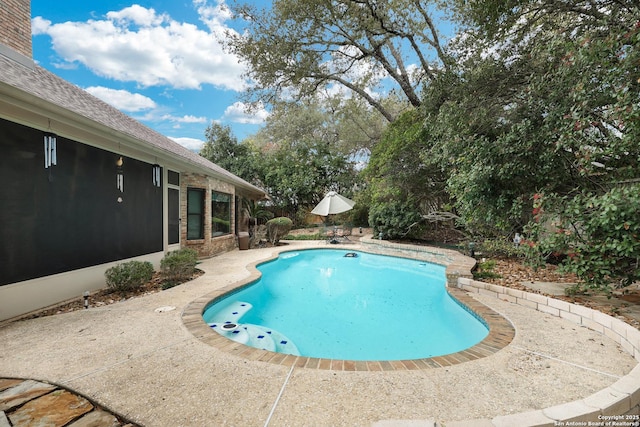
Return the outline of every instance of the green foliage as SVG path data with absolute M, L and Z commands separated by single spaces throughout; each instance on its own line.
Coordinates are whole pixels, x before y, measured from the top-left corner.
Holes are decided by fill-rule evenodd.
M 269 211 L 262 205 L 256 201 L 243 198 L 242 202 L 245 215 L 249 218 L 266 221 L 273 218 L 273 213 Z
M 249 145 L 245 144 L 239 144 L 230 127 L 213 122 L 207 128 L 205 132 L 205 143 L 199 154 L 209 160 L 228 171 L 250 182 L 255 181 L 257 176 L 256 163 Z
M 153 275 L 154 270 L 153 265 L 149 262 L 135 261 L 135 260 L 116 265 L 106 270 L 105 275 L 107 287 L 112 291 L 123 293 L 129 291 L 135 290 L 151 280 Z
M 374 203 L 395 198 L 411 198 L 416 204 L 415 209 L 419 211 L 428 212 L 439 210 L 442 205 L 450 202 L 445 191 L 446 176 L 441 163 L 436 161 L 433 156 L 425 155 L 431 151 L 432 140 L 429 131 L 429 126 L 425 124 L 424 117 L 419 110 L 414 109 L 403 113 L 394 123 L 390 124 L 384 134 L 380 143 L 372 151 L 370 160 L 365 172 L 370 186 L 369 190 Z
M 332 85 L 340 85 L 367 102 L 391 123 L 395 117 L 379 99 L 371 94 L 371 89 L 377 87 L 385 77 L 395 80 L 397 91 L 413 106 L 420 106 L 419 88 L 440 69 L 446 68 L 451 62 L 440 41 L 438 30 L 433 24 L 436 20 L 444 20 L 446 16 L 436 14 L 436 8 L 411 0 L 397 0 L 381 2 L 339 2 L 319 0 L 281 0 L 266 7 L 237 2 L 231 6 L 235 13 L 246 20 L 247 24 L 244 32 L 229 31 L 224 39 L 228 48 L 248 65 L 248 76 L 252 82 L 246 96 L 250 102 L 272 103 L 276 100 L 295 96 L 299 99 L 314 97 L 317 93 L 330 89 Z M 408 48 L 412 50 L 411 56 L 419 60 L 419 72 L 414 75 L 402 52 Z
M 163 288 L 174 286 L 190 279 L 195 272 L 198 261 L 198 256 L 196 250 L 184 248 L 167 253 L 161 261 L 161 270 L 163 278 L 163 282 L 168 285 L 166 287 L 163 283 Z
M 330 188 L 347 196 L 358 183 L 358 176 L 353 157 L 371 142 L 354 141 L 355 135 L 344 135 L 354 127 L 346 122 L 361 121 L 373 124 L 376 120 L 364 109 L 357 115 L 357 107 L 349 103 L 349 115 L 343 105 L 334 105 L 337 101 L 330 99 L 320 102 L 299 104 L 291 103 L 279 103 L 270 114 L 265 126 L 255 135 L 239 144 L 228 126 L 213 123 L 206 129 L 206 141 L 200 155 L 266 191 L 271 197 L 269 210 L 255 202 L 242 206 L 250 217 L 266 221 L 275 215 L 304 219 L 304 211 L 310 210 Z
M 349 211 L 350 215 L 350 221 L 357 227 L 367 227 L 369 224 L 368 220 L 369 216 L 369 204 L 365 205 L 359 204 L 356 200 L 356 204 L 353 209 Z
M 321 240 L 325 240 L 325 236 L 324 238 L 321 233 L 315 233 L 313 234 L 303 234 L 293 235 L 289 234 L 282 238 L 282 240 L 293 240 L 302 241 Z
M 269 210 L 258 203 L 243 206 L 251 218 L 266 220 L 276 215 L 295 219 L 297 224 L 301 224 L 305 214 L 316 205 L 328 190 L 335 190 L 348 197 L 360 182 L 354 157 L 364 155 L 371 141 L 365 139 L 367 134 L 361 130 L 359 134 L 353 131 L 355 122 L 365 125 L 369 124 L 377 129 L 371 132 L 371 138 L 378 139 L 380 131 L 380 117 L 351 102 L 342 104 L 338 100 L 329 98 L 321 102 L 305 103 L 279 103 L 269 116 L 264 127 L 255 135 L 238 144 L 229 127 L 213 123 L 207 128 L 205 144 L 200 154 L 218 165 L 263 189 L 271 196 Z
M 495 239 L 489 239 L 479 242 L 475 242 L 474 249 L 476 253 L 480 254 L 484 257 L 495 258 L 507 258 L 524 257 L 525 251 L 526 249 L 520 245 L 516 246 L 513 241 L 505 238 L 497 238 Z M 464 249 L 468 248 L 468 243 L 464 243 Z
M 531 194 L 541 189 L 561 195 L 570 195 L 585 191 L 597 191 L 611 181 L 637 178 L 640 144 L 640 110 L 637 105 L 640 89 L 637 79 L 637 65 L 640 58 L 639 45 L 638 4 L 629 0 L 601 2 L 597 5 L 568 7 L 566 2 L 553 0 L 512 2 L 481 0 L 476 2 L 457 2 L 459 14 L 470 28 L 465 38 L 459 39 L 455 48 L 461 54 L 458 69 L 448 75 L 443 74 L 426 89 L 423 105 L 434 148 L 423 152 L 453 166 L 447 181 L 447 190 L 453 199 L 456 210 L 470 234 L 495 237 L 513 234 L 532 219 L 528 204 Z M 488 57 L 484 52 L 489 46 L 494 53 Z
M 490 279 L 497 278 L 501 278 L 501 275 L 493 271 L 497 264 L 495 260 L 486 260 L 486 261 L 478 263 L 475 269 L 472 273 L 475 280 Z
M 409 232 L 419 234 L 418 229 L 411 227 L 421 221 L 421 214 L 417 211 L 415 202 L 409 200 L 405 201 L 395 200 L 377 204 L 370 207 L 369 216 L 369 224 L 374 228 L 374 237 L 383 232 L 383 239 L 389 240 L 411 237 L 415 236 Z
M 610 286 L 623 287 L 640 280 L 640 215 L 640 184 L 616 186 L 603 193 L 584 192 L 574 197 L 547 195 L 537 195 L 534 207 L 534 219 L 528 228 L 530 242 L 527 242 L 532 254 L 544 260 L 551 255 L 564 255 L 563 267 L 577 275 L 590 288 L 606 289 Z
M 278 217 L 270 220 L 266 222 L 267 232 L 267 238 L 273 245 L 277 245 L 280 239 L 281 239 L 289 233 L 293 226 L 293 222 L 289 218 L 283 217 Z

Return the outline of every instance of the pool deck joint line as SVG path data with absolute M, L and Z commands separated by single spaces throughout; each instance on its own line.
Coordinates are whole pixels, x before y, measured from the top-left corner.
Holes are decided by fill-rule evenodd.
M 283 394 L 296 365 L 292 365 L 286 378 L 274 403 L 266 421 L 264 425 L 264 427 L 268 427 L 269 424 L 277 407 L 280 400 Z
M 550 355 L 539 352 L 533 351 L 517 345 L 513 345 L 513 347 L 523 351 L 530 354 L 545 358 L 546 359 L 553 360 L 563 364 L 565 364 L 581 369 L 587 370 L 601 375 L 606 376 L 617 379 L 621 378 L 622 376 L 605 372 L 600 370 L 595 369 L 582 365 L 570 362 Z

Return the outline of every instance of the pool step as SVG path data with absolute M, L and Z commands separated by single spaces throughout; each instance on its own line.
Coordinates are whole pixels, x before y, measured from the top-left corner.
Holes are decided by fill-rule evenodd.
M 222 335 L 236 342 L 260 349 L 276 352 L 295 355 L 301 355 L 294 343 L 281 333 L 270 328 L 252 324 L 238 324 L 234 330 L 224 330 L 223 326 L 230 323 L 219 323 L 210 323 L 210 327 Z
M 239 323 L 240 318 L 250 310 L 253 308 L 252 304 L 246 302 L 240 301 L 235 301 L 225 308 L 216 314 L 208 323 L 210 326 L 214 323 Z
M 294 355 L 301 355 L 297 347 L 291 340 L 281 333 L 275 330 L 255 325 L 251 325 L 261 329 L 269 335 L 270 335 L 275 344 L 276 352 Z

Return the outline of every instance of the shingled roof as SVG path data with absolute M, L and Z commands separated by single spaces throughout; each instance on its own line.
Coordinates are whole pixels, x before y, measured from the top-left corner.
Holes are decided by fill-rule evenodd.
M 212 175 L 223 178 L 235 185 L 251 192 L 265 194 L 263 190 L 251 184 L 201 156 L 187 149 L 163 135 L 149 128 L 77 86 L 66 81 L 37 65 L 27 66 L 6 57 L 0 55 L 0 83 L 4 83 L 73 113 L 129 136 L 173 157 L 177 156 L 188 163 L 210 171 Z

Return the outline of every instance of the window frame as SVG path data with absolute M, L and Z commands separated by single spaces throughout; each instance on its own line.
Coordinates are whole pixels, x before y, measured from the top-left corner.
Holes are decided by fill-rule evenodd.
M 187 240 L 203 240 L 204 238 L 205 201 L 205 189 L 200 188 L 188 187 L 187 190 Z M 200 204 L 199 209 L 191 202 L 192 198 L 192 194 L 199 194 Z M 198 238 L 193 233 L 194 221 L 199 222 Z
M 226 193 L 220 191 L 212 190 L 211 193 L 211 237 L 213 238 L 231 234 L 232 230 L 231 223 L 232 214 L 231 207 L 232 194 Z M 222 205 L 225 204 L 226 218 L 221 218 L 215 215 L 220 212 L 215 205 Z M 220 229 L 225 224 L 215 220 L 216 218 L 226 222 L 226 229 Z M 227 199 L 226 202 L 215 200 L 221 196 Z

